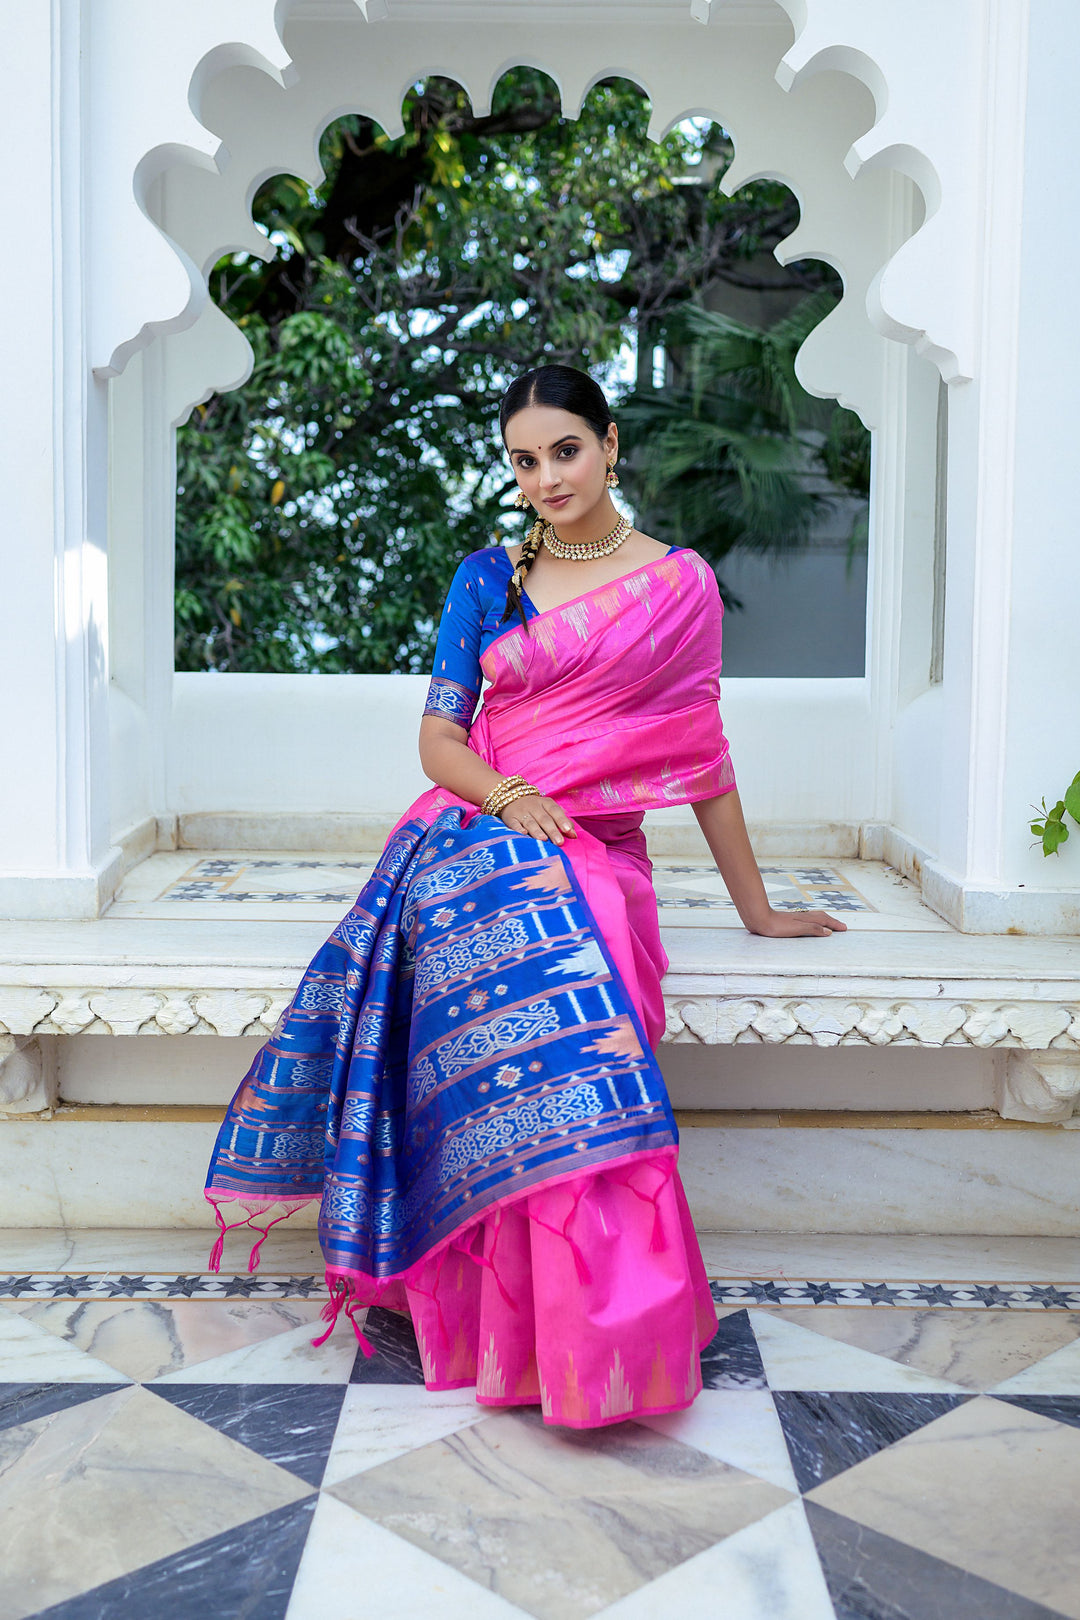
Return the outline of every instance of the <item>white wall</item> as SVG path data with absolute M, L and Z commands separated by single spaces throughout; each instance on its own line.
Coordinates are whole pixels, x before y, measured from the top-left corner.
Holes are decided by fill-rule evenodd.
M 268 675 L 178 673 L 168 747 L 168 805 L 174 813 L 208 812 L 399 815 L 427 785 L 416 754 L 416 737 L 427 687 L 426 676 Z M 869 701 L 864 680 L 724 680 L 721 707 L 747 815 L 759 822 L 868 820 L 873 813 Z
M 1073 0 L 1036 0 L 1032 6 L 1021 259 L 1014 524 L 1009 615 L 1007 741 L 1004 776 L 1003 881 L 1041 887 L 1067 885 L 1080 892 L 1080 828 L 1060 855 L 1044 858 L 1027 828 L 1032 801 L 1055 802 L 1080 768 L 1080 494 L 1077 477 L 1080 466 L 1080 357 L 1075 336 L 1076 279 L 1080 253 L 1080 176 L 1077 169 L 1080 111 L 1075 94 L 1063 99 L 1060 63 L 1080 60 L 1080 10 Z

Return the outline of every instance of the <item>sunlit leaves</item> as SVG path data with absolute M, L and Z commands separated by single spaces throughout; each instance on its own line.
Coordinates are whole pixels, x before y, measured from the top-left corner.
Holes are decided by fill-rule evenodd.
M 210 291 L 253 344 L 255 367 L 246 386 L 198 408 L 178 436 L 176 663 L 185 669 L 377 671 L 425 669 L 440 605 L 459 558 L 521 521 L 508 507 L 511 486 L 496 429 L 497 403 L 509 375 L 547 359 L 588 366 L 607 382 L 635 328 L 652 335 L 672 308 L 696 297 L 724 269 L 787 234 L 798 217 L 791 193 L 764 181 L 724 199 L 715 183 L 730 158 L 730 141 L 717 124 L 695 119 L 654 144 L 647 140 L 648 104 L 638 88 L 616 79 L 595 87 L 578 121 L 561 119 L 554 82 L 534 69 L 516 69 L 499 80 L 490 116 L 476 118 L 460 86 L 430 79 L 405 97 L 403 136 L 393 139 L 356 114 L 329 127 L 320 148 L 326 182 L 316 191 L 288 174 L 269 180 L 254 202 L 255 221 L 280 252 L 274 262 L 231 253 L 214 269 Z M 783 479 L 754 423 L 715 414 L 715 462 L 731 459 L 776 523 L 787 523 Z
M 1048 809 L 1044 797 L 1037 809 L 1039 818 L 1030 822 L 1030 830 L 1041 843 L 1044 856 L 1054 855 L 1069 838 L 1070 832 L 1065 822 L 1066 813 L 1074 821 L 1080 824 L 1080 772 L 1078 772 L 1067 789 L 1063 798 Z
M 1063 802 L 1066 810 L 1073 820 L 1080 824 L 1080 773 L 1079 771 L 1065 793 Z
M 627 490 L 638 501 L 644 525 L 657 536 L 698 549 L 716 566 L 735 548 L 776 554 L 793 550 L 808 541 L 816 515 L 830 497 L 817 488 L 812 474 L 825 471 L 823 445 L 833 406 L 807 396 L 795 377 L 794 358 L 803 339 L 833 306 L 833 295 L 825 293 L 806 299 L 789 317 L 766 332 L 753 329 L 714 312 L 689 305 L 667 322 L 666 335 L 676 362 L 676 383 L 658 394 L 648 391 L 631 397 L 620 409 L 623 443 L 630 453 Z M 862 495 L 867 491 L 857 482 L 849 485 Z

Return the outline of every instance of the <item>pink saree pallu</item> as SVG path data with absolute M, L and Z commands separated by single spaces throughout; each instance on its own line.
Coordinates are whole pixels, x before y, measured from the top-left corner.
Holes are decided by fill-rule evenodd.
M 583 1428 L 687 1406 L 701 1387 L 699 1352 L 715 1331 L 715 1312 L 677 1168 L 677 1131 L 653 1049 L 664 1029 L 661 977 L 666 967 L 641 822 L 645 808 L 711 797 L 734 786 L 717 704 L 721 607 L 713 573 L 692 553 L 679 550 L 601 590 L 497 633 L 479 661 L 489 685 L 469 745 L 502 772 L 520 772 L 567 808 L 578 831 L 562 848 L 515 833 L 439 788 L 423 794 L 394 830 L 368 884 L 307 969 L 290 1005 L 240 1087 L 218 1135 L 206 1190 L 222 1229 L 249 1223 L 261 1232 L 307 1201 L 319 1200 L 319 1231 L 331 1293 L 328 1321 L 375 1303 L 410 1312 L 430 1389 L 476 1385 L 478 1401 L 494 1406 L 539 1402 L 546 1421 Z

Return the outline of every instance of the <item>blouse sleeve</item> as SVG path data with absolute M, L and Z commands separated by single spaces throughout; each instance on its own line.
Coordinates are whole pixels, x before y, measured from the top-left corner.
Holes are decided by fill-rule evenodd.
M 479 660 L 483 613 L 475 572 L 467 558 L 456 571 L 443 608 L 431 680 L 424 713 L 443 717 L 468 730 L 475 712 L 482 684 Z

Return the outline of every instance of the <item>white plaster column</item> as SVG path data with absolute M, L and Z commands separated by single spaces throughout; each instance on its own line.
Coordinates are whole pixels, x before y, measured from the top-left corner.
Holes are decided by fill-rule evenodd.
M 1080 238 L 1074 156 L 1080 125 L 1070 66 L 1080 45 L 1080 13 L 1066 0 L 996 0 L 988 7 L 982 231 L 976 380 L 950 388 L 948 538 L 940 859 L 923 873 L 929 899 L 966 931 L 1058 933 L 1080 930 L 1080 832 L 1065 854 L 1046 860 L 1027 831 L 1032 800 L 1058 797 L 1080 766 L 1080 692 L 1072 668 L 1080 631 L 1080 570 L 1069 518 L 1076 505 L 1076 445 L 1080 429 L 1080 382 L 1068 314 Z
M 1080 138 L 1080 108 L 1075 89 L 1075 65 L 1080 55 L 1080 9 L 1070 0 L 1031 0 L 1022 234 L 1020 260 L 1013 502 L 1005 766 L 1003 774 L 1002 879 L 1010 887 L 1023 884 L 1027 893 L 1056 886 L 1064 899 L 1039 902 L 1071 931 L 1080 933 L 1080 829 L 1073 825 L 1071 839 L 1059 855 L 1047 858 L 1033 846 L 1027 824 L 1032 800 L 1056 801 L 1080 768 L 1080 542 L 1078 538 L 1080 439 L 1080 352 L 1075 329 L 1075 288 L 1080 256 L 1080 176 L 1076 170 Z
M 0 39 L 13 72 L 0 105 L 3 150 L 18 155 L 14 172 L 26 205 L 21 211 L 17 247 L 3 256 L 0 317 L 6 378 L 0 397 L 0 436 L 7 472 L 0 484 L 0 751 L 5 789 L 0 798 L 0 916 L 95 916 L 108 858 L 104 385 L 93 380 L 87 346 L 85 145 L 83 140 L 89 21 L 87 0 L 47 0 L 34 6 L 7 6 L 0 15 Z

